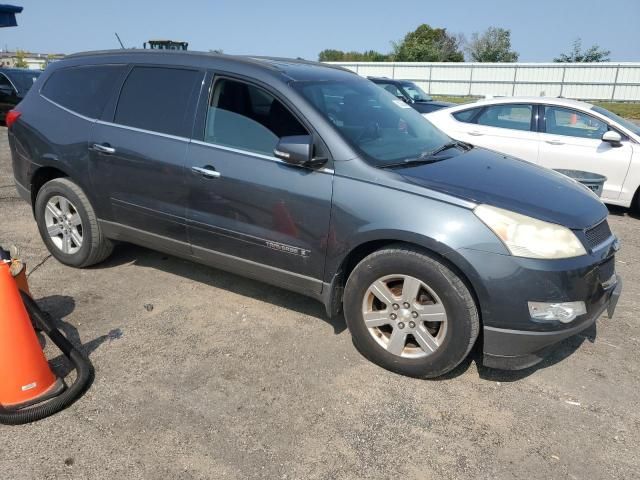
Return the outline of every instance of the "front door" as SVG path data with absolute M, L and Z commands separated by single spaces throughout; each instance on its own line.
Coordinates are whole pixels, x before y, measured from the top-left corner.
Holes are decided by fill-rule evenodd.
M 186 254 L 189 250 L 185 221 L 187 194 L 184 177 L 187 148 L 193 125 L 195 108 L 204 75 L 203 71 L 179 68 L 135 66 L 130 71 L 121 90 L 115 111 L 109 121 L 98 121 L 92 130 L 92 137 L 89 142 L 91 179 L 98 196 L 109 201 L 111 227 L 137 236 L 154 245 L 153 240 L 171 239 L 179 243 L 175 246 Z
M 311 133 L 275 94 L 255 85 L 230 78 L 217 77 L 212 85 L 209 101 L 202 107 L 206 117 L 200 139 L 190 143 L 187 159 L 189 196 L 188 213 L 188 232 L 194 254 L 224 268 L 228 263 L 230 269 L 297 290 L 320 292 L 323 273 L 331 204 L 333 172 L 327 168 L 311 169 L 288 165 L 272 155 L 280 137 Z M 323 149 L 318 139 L 315 149 Z
M 546 106 L 544 115 L 543 132 L 541 136 L 539 163 L 546 167 L 554 169 L 564 169 L 584 171 L 607 176 L 602 196 L 603 200 L 615 200 L 619 198 L 632 156 L 632 148 L 628 140 L 624 140 L 619 147 L 602 141 L 602 136 L 610 127 L 601 120 L 577 110 L 562 107 Z

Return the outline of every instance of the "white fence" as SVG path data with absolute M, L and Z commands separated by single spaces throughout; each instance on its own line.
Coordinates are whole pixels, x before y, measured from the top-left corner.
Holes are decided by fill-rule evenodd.
M 574 64 L 552 63 L 432 63 L 410 62 L 327 62 L 348 68 L 363 76 L 380 76 L 414 81 L 432 95 L 477 96 L 492 95 L 499 96 L 547 96 L 594 100 L 640 101 L 640 63 L 590 63 Z

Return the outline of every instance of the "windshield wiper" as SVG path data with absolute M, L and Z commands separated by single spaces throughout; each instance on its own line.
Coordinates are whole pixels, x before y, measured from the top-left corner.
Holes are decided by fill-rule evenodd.
M 446 159 L 446 157 L 437 158 L 436 156 L 441 153 L 452 148 L 460 147 L 468 151 L 472 146 L 463 142 L 455 141 L 450 141 L 433 150 L 424 152 L 419 157 L 411 159 L 407 159 L 401 162 L 383 165 L 379 168 L 390 168 L 408 166 L 413 166 L 419 164 L 426 164 L 438 162 Z
M 442 152 L 452 148 L 461 147 L 468 151 L 469 145 L 462 142 L 456 141 L 452 141 L 446 143 L 439 147 L 431 151 L 424 152 L 418 159 L 428 158 L 433 157 L 438 154 Z

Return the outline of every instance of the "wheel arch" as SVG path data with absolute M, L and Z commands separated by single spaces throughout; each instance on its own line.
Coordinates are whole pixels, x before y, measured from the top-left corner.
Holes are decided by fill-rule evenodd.
M 48 166 L 41 166 L 35 170 L 31 177 L 30 188 L 31 202 L 32 210 L 35 210 L 35 203 L 38 193 L 44 184 L 57 178 L 71 177 L 65 170 L 56 167 Z
M 433 239 L 412 234 L 410 236 L 400 235 L 386 236 L 382 238 L 364 240 L 351 248 L 342 259 L 338 268 L 331 280 L 324 296 L 325 304 L 329 316 L 334 316 L 342 310 L 342 300 L 344 287 L 349 276 L 358 263 L 375 251 L 392 246 L 417 249 L 435 258 L 454 272 L 468 288 L 477 307 L 481 325 L 482 325 L 482 304 L 481 299 L 484 295 L 484 287 L 477 272 L 464 258 L 460 253 Z

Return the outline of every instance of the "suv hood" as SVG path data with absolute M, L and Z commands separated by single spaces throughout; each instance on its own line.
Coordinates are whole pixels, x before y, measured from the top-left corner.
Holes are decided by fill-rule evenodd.
M 600 200 L 584 186 L 554 171 L 511 157 L 477 147 L 466 152 L 438 162 L 407 167 L 396 170 L 405 180 L 418 185 L 480 204 L 488 204 L 574 229 L 583 229 L 594 225 L 607 216 L 608 210 Z

